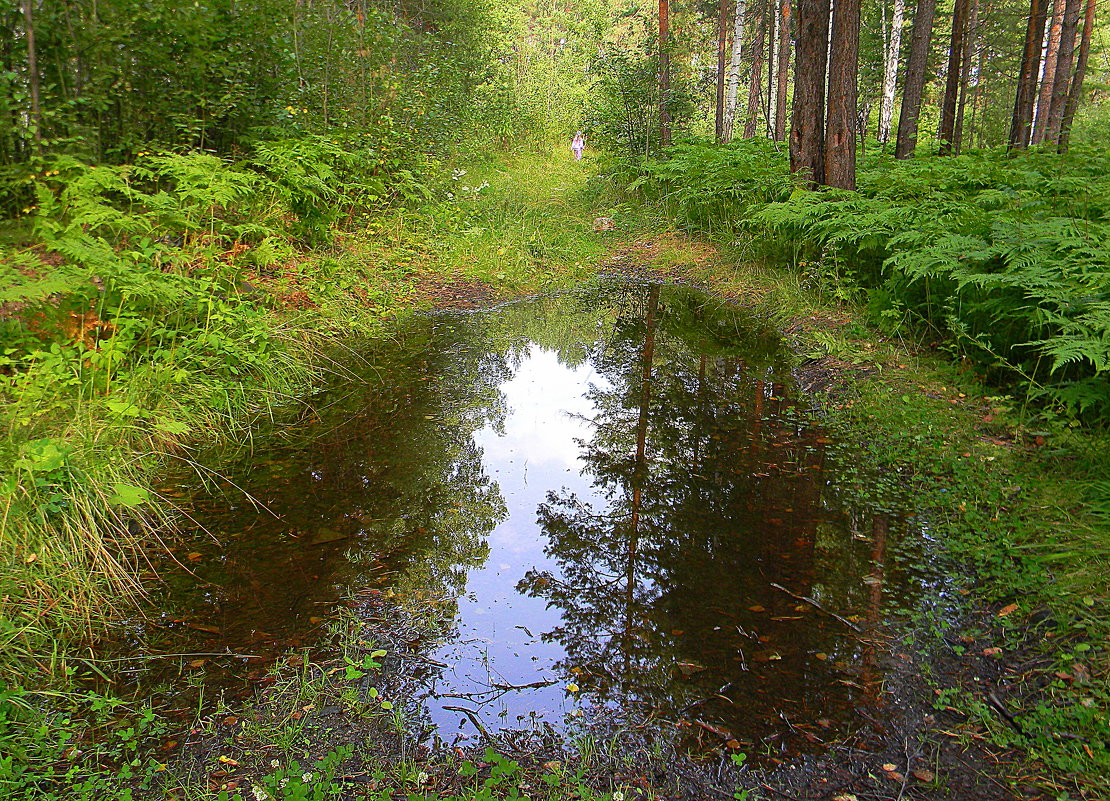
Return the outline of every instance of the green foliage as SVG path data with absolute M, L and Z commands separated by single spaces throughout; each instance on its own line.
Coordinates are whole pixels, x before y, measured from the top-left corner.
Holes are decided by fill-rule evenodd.
M 891 331 L 908 330 L 940 343 L 1003 386 L 1019 386 L 1028 402 L 1093 421 L 1110 421 L 1110 296 L 1109 155 L 1103 150 L 1075 150 L 1066 156 L 1036 151 L 1013 158 L 1002 152 L 900 161 L 879 157 L 861 165 L 858 193 L 790 191 L 781 160 L 766 152 L 763 162 L 747 143 L 729 150 L 700 144 L 676 148 L 658 163 L 646 165 L 637 183 L 676 203 L 680 220 L 693 228 L 747 231 L 778 255 L 789 253 L 820 285 L 864 293 L 876 321 Z

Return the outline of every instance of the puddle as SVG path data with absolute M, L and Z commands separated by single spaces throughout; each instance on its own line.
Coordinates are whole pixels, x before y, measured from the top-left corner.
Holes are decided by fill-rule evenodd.
M 230 694 L 256 686 L 275 657 L 319 644 L 343 597 L 367 599 L 362 615 L 422 621 L 409 647 L 421 664 L 411 692 L 429 729 L 447 742 L 474 734 L 476 717 L 487 729 L 572 725 L 604 715 L 625 715 L 673 730 L 694 748 L 758 747 L 766 754 L 820 749 L 822 741 L 877 719 L 882 675 L 876 629 L 889 609 L 936 593 L 935 578 L 917 569 L 921 527 L 900 517 L 853 507 L 844 488 L 855 482 L 792 386 L 788 356 L 772 332 L 745 313 L 690 287 L 615 283 L 583 292 L 526 300 L 483 312 L 418 316 L 399 326 L 390 344 L 344 355 L 331 386 L 308 400 L 298 414 L 220 461 L 222 472 L 255 501 L 230 488 L 205 495 L 186 483 L 167 490 L 188 498 L 197 523 L 209 532 L 177 546 L 160 618 L 133 631 L 133 651 L 151 659 L 130 677 L 159 682 L 168 693 L 198 677 Z

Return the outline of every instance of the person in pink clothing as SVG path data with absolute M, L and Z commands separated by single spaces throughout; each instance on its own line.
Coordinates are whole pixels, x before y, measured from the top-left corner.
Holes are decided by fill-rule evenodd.
M 574 154 L 576 160 L 581 160 L 586 143 L 584 134 L 579 130 L 573 137 L 571 145 L 571 149 Z

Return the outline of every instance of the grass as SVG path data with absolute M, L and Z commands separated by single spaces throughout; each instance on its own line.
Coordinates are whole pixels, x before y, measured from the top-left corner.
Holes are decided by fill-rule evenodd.
M 254 798 L 256 788 L 278 799 L 338 797 L 351 767 L 351 743 L 333 742 L 305 724 L 306 707 L 337 705 L 364 724 L 362 746 L 399 736 L 401 699 L 367 698 L 345 677 L 374 670 L 337 632 L 337 662 L 284 667 L 264 709 L 222 710 L 185 722 L 70 685 L 77 644 L 117 611 L 133 603 L 149 580 L 142 555 L 176 519 L 172 499 L 157 495 L 157 477 L 168 460 L 191 459 L 198 442 L 249 435 L 251 421 L 286 405 L 330 369 L 325 346 L 355 334 L 379 334 L 391 317 L 446 299 L 436 293 L 464 285 L 495 299 L 565 287 L 593 276 L 600 260 L 615 270 L 646 267 L 659 275 L 702 283 L 779 321 L 810 369 L 823 371 L 831 384 L 819 406 L 826 425 L 848 442 L 867 442 L 873 470 L 909 480 L 951 552 L 979 580 L 969 597 L 991 613 L 977 635 L 1009 653 L 1024 691 L 1006 698 L 1025 735 L 1017 736 L 974 688 L 936 684 L 945 705 L 966 714 L 962 737 L 987 737 L 1042 766 L 1041 783 L 1081 796 L 1106 789 L 1107 757 L 1107 588 L 1106 435 L 1056 420 L 1030 427 L 1019 402 L 992 394 L 965 371 L 908 339 L 883 335 L 866 323 L 866 308 L 849 279 L 809 264 L 766 266 L 758 243 L 728 235 L 713 244 L 683 236 L 660 212 L 574 162 L 522 157 L 510 162 L 461 166 L 433 201 L 418 209 L 398 208 L 373 216 L 364 228 L 338 232 L 330 245 L 300 250 L 280 266 L 244 272 L 258 298 L 236 298 L 203 323 L 200 333 L 227 333 L 249 319 L 269 345 L 255 368 L 238 377 L 214 376 L 194 366 L 183 381 L 167 381 L 165 372 L 116 373 L 111 383 L 76 350 L 5 375 L 6 487 L 0 541 L 13 557 L 4 568 L 0 624 L 8 689 L 0 698 L 0 795 L 34 798 L 103 798 L 173 791 L 173 798 Z M 586 741 L 559 764 L 522 765 L 493 751 L 425 766 L 411 748 L 400 760 L 379 755 L 361 762 L 359 782 L 367 798 L 386 798 L 401 788 L 418 798 L 482 799 L 500 797 L 610 799 L 629 790 L 605 782 L 622 755 L 609 743 Z M 209 744 L 193 764 L 174 763 L 160 747 L 189 737 Z M 615 234 L 594 231 L 594 217 L 612 218 Z M 1036 629 L 1029 620 L 1048 608 L 1052 624 Z

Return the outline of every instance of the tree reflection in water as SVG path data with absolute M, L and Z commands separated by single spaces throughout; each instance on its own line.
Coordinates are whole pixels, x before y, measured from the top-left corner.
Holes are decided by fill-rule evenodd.
M 833 540 L 822 543 L 824 571 L 818 576 L 814 550 L 833 517 L 822 505 L 822 450 L 820 433 L 793 411 L 772 341 L 741 329 L 743 318 L 687 288 L 626 288 L 611 337 L 589 355 L 607 386 L 591 388 L 593 436 L 581 444 L 584 469 L 604 505 L 587 501 L 571 490 L 552 491 L 537 512 L 556 569 L 530 571 L 517 588 L 560 609 L 563 622 L 544 636 L 562 645 L 566 655 L 560 665 L 599 704 L 661 715 L 688 725 L 692 735 L 747 741 L 816 737 L 854 698 L 853 680 L 833 662 L 854 657 L 859 646 L 809 606 L 771 586 L 775 582 L 800 595 L 816 594 L 836 608 L 849 608 L 857 579 L 832 557 Z

